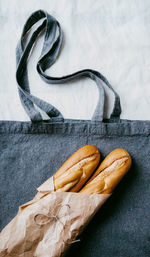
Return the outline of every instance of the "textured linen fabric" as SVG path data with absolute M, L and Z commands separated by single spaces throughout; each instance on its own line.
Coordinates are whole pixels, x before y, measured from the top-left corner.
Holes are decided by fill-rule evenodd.
M 18 94 L 15 73 L 15 49 L 23 26 L 25 21 L 30 14 L 36 10 L 43 9 L 55 17 L 61 24 L 63 31 L 63 44 L 60 56 L 56 63 L 46 73 L 55 76 L 59 76 L 72 73 L 80 69 L 89 68 L 96 69 L 106 76 L 120 96 L 122 105 L 122 111 L 121 118 L 125 119 L 140 120 L 150 119 L 149 109 L 150 103 L 150 60 L 149 56 L 150 50 L 150 0 L 127 0 L 123 1 L 113 0 L 60 0 L 41 0 L 43 1 L 31 0 L 24 1 L 16 0 L 0 0 L 0 20 L 1 24 L 0 43 L 0 76 L 1 80 L 0 91 L 0 120 L 29 120 L 21 105 Z M 32 57 L 29 61 L 29 79 L 32 93 L 56 106 L 63 114 L 65 118 L 84 119 L 91 119 L 93 113 L 98 99 L 98 91 L 93 81 L 86 79 L 70 82 L 60 85 L 46 85 L 39 77 L 36 71 L 36 65 L 43 43 L 43 37 L 40 37 L 32 53 Z M 107 95 L 108 101 L 105 116 L 109 117 L 113 104 L 113 97 L 107 89 Z
M 81 236 L 81 242 L 70 249 L 69 256 L 104 257 L 133 257 L 148 257 L 150 252 L 150 221 L 149 217 L 150 209 L 150 168 L 149 156 L 150 142 L 150 121 L 135 121 L 114 119 L 104 120 L 96 120 L 95 117 L 91 120 L 68 120 L 59 115 L 62 114 L 50 105 L 24 92 L 27 90 L 27 77 L 20 73 L 17 78 L 19 89 L 26 97 L 21 97 L 22 103 L 28 110 L 28 114 L 34 114 L 37 110 L 33 109 L 32 100 L 40 104 L 51 118 L 49 121 L 44 120 L 40 122 L 38 114 L 34 116 L 34 121 L 30 122 L 0 121 L 0 162 L 1 166 L 0 173 L 0 191 L 1 195 L 0 216 L 0 230 L 16 215 L 18 206 L 33 198 L 37 187 L 53 174 L 72 153 L 82 146 L 88 144 L 94 144 L 99 148 L 103 159 L 113 149 L 121 147 L 126 149 L 131 155 L 133 162 L 131 169 L 115 192 L 105 205 L 98 213 L 86 230 Z M 26 60 L 23 56 L 27 57 L 20 49 L 18 58 L 19 64 L 17 69 L 26 71 Z M 92 80 L 94 73 L 96 83 L 99 74 L 90 69 Z M 120 110 L 119 103 L 121 102 L 116 101 L 118 108 L 114 110 Z M 102 104 L 97 107 L 103 108 Z M 103 117 L 95 115 L 101 119 Z M 106 83 L 107 87 L 110 84 Z
M 18 206 L 30 200 L 35 194 L 37 187 L 53 174 L 72 153 L 82 146 L 88 144 L 94 144 L 99 148 L 103 158 L 114 149 L 119 147 L 124 148 L 130 153 L 133 161 L 132 168 L 123 180 L 113 195 L 97 214 L 86 230 L 81 236 L 81 242 L 73 246 L 67 256 L 94 257 L 121 257 L 119 256 L 128 257 L 148 257 L 150 252 L 150 221 L 149 217 L 150 209 L 150 163 L 149 159 L 150 139 L 150 122 L 122 121 L 119 123 L 103 123 L 88 121 L 78 121 L 66 120 L 63 122 L 51 122 L 53 123 L 40 122 L 36 124 L 17 122 L 5 122 L 0 124 L 1 133 L 0 138 L 0 160 L 1 166 L 0 177 L 1 204 L 0 211 L 0 225 L 1 229 L 16 215 Z

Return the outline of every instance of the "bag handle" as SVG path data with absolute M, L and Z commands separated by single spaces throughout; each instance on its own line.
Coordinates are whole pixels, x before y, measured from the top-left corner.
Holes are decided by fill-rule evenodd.
M 46 29 L 43 47 L 39 60 L 37 64 L 37 70 L 43 80 L 48 83 L 53 84 L 59 84 L 84 76 L 88 77 L 95 81 L 98 87 L 99 93 L 99 98 L 96 109 L 92 118 L 92 120 L 103 121 L 104 105 L 104 98 L 105 98 L 103 86 L 102 81 L 111 89 L 115 96 L 114 108 L 110 117 L 111 120 L 119 120 L 121 112 L 120 99 L 118 95 L 104 76 L 100 73 L 94 70 L 88 69 L 82 70 L 74 73 L 70 75 L 59 77 L 52 77 L 45 74 L 45 70 L 51 66 L 55 61 L 59 53 L 62 41 L 62 31 L 60 26 L 57 20 L 44 11 L 40 10 L 33 13 L 28 19 L 25 25 L 19 42 L 16 49 L 16 59 L 17 65 L 16 78 L 18 85 L 19 95 L 24 108 L 32 121 L 39 121 L 43 119 L 40 113 L 35 107 L 34 105 L 36 105 L 42 110 L 51 118 L 63 119 L 62 115 L 55 107 L 31 94 L 30 91 L 27 73 L 27 61 L 32 48 L 38 36 L 43 29 Z M 33 25 L 43 18 L 42 23 L 32 34 L 29 40 L 26 45 L 24 45 L 25 37 Z

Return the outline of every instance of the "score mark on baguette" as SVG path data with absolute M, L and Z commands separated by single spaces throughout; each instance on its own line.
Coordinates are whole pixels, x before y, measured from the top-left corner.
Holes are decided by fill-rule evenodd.
M 91 178 L 87 183 L 81 190 L 79 193 L 94 194 L 94 193 L 101 194 L 110 194 L 130 168 L 131 164 L 131 158 L 129 154 L 126 150 L 122 149 L 117 149 L 113 151 L 112 151 L 103 161 L 97 170 Z
M 68 191 L 73 192 L 78 192 L 85 183 L 89 178 L 97 167 L 99 163 L 100 159 L 100 155 L 99 151 L 97 147 L 93 145 L 87 145 L 82 147 L 71 156 L 61 167 L 55 174 L 53 178 L 54 179 L 54 183 L 55 191 L 64 192 Z

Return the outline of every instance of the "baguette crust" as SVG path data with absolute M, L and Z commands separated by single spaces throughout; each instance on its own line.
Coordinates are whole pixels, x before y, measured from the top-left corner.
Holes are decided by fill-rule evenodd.
M 78 192 L 83 185 L 88 179 L 92 174 L 96 168 L 98 164 L 100 159 L 100 155 L 99 151 L 97 147 L 92 145 L 86 145 L 81 148 L 72 155 L 61 167 L 55 174 L 53 178 L 54 182 L 55 191 L 66 192 L 64 191 Z
M 131 158 L 129 154 L 126 150 L 122 149 L 117 149 L 113 151 L 106 157 L 97 170 L 88 182 L 82 189 L 79 193 L 95 194 L 93 193 L 102 194 L 108 194 L 112 193 L 114 189 L 120 181 L 130 168 L 132 163 Z

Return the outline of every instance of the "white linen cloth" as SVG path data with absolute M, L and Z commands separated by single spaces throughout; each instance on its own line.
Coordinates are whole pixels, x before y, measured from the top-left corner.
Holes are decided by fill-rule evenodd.
M 15 57 L 15 49 L 23 27 L 24 23 L 31 13 L 39 9 L 45 10 L 53 16 L 59 21 L 63 31 L 63 44 L 60 55 L 55 63 L 46 73 L 56 76 L 69 74 L 81 69 L 89 68 L 98 70 L 106 77 L 120 96 L 122 107 L 122 113 L 121 118 L 130 119 L 150 119 L 150 18 L 150 0 L 131 0 L 74 0 L 28 0 L 24 1 L 20 0 L 1 0 L 0 6 L 0 21 L 1 25 L 0 44 L 0 120 L 20 120 L 25 121 L 29 119 L 21 104 L 18 93 L 15 75 L 16 70 Z M 43 82 L 36 71 L 36 64 L 42 47 L 43 37 L 40 37 L 31 55 L 28 65 L 29 77 L 31 93 L 49 102 L 61 111 L 65 118 L 82 119 L 91 119 L 95 107 L 98 99 L 98 90 L 95 83 L 89 79 L 81 79 L 77 81 L 61 85 L 49 85 Z M 114 97 L 107 89 L 107 98 L 108 110 L 104 117 L 109 117 L 112 109 Z

